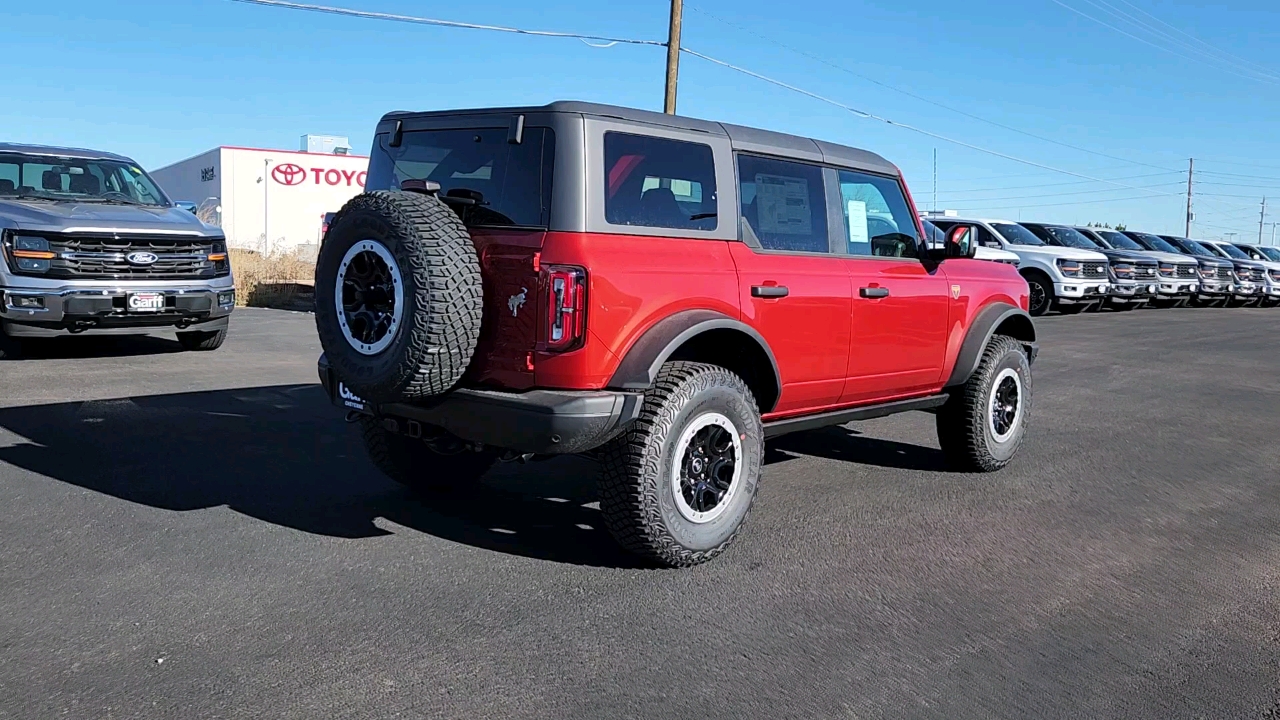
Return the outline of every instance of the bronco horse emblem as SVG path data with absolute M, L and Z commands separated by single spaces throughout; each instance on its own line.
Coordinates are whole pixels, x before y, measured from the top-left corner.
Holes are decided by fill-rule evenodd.
M 513 317 L 517 317 L 519 308 L 526 302 L 527 288 L 522 287 L 521 292 L 510 297 L 508 301 L 508 305 Z

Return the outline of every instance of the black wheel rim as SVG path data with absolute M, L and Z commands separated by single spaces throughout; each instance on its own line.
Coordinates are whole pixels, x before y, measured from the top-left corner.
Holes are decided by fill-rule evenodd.
M 343 277 L 341 304 L 347 327 L 352 338 L 366 346 L 374 346 L 386 337 L 393 327 L 395 319 L 395 289 L 396 280 L 393 269 L 374 251 L 363 251 L 352 257 Z
M 1032 311 L 1038 313 L 1044 310 L 1048 301 L 1048 293 L 1042 284 L 1037 281 L 1033 281 L 1029 284 L 1030 294 L 1030 305 Z
M 698 430 L 690 442 L 681 460 L 680 492 L 688 506 L 697 513 L 708 513 L 720 506 L 732 486 L 737 460 L 732 436 L 726 429 L 718 425 L 709 425 Z
M 1020 400 L 1018 384 L 1013 377 L 1007 376 L 1002 378 L 995 390 L 995 396 L 992 409 L 992 425 L 997 435 L 1002 437 L 1008 435 L 1014 426 L 1016 419 Z

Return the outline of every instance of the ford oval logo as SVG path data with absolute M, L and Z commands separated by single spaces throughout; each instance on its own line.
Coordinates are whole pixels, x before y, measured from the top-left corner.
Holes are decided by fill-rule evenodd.
M 144 266 L 151 265 L 157 262 L 159 258 L 156 254 L 149 252 L 134 252 L 127 255 L 126 259 L 130 264 Z

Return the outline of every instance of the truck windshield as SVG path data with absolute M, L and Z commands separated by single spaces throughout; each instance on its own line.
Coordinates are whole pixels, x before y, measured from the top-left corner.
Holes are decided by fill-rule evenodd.
M 1249 256 L 1238 248 L 1229 244 L 1206 244 L 1221 251 L 1231 258 L 1249 260 Z
M 1096 233 L 1110 244 L 1114 249 L 1139 250 L 1143 250 L 1143 247 L 1127 236 L 1119 232 L 1103 230 L 1095 230 Z
M 1061 245 L 1069 247 L 1091 250 L 1096 250 L 1101 249 L 1099 245 L 1081 233 L 1071 228 L 1056 226 L 1045 226 L 1045 230 Z
M 1164 239 L 1157 236 L 1145 233 L 1138 233 L 1134 232 L 1134 240 L 1148 247 L 1146 249 L 1177 254 L 1187 254 L 1187 252 L 1173 245 Z
M 1272 247 L 1259 246 L 1255 248 L 1264 256 L 1272 261 L 1280 262 L 1280 248 Z
M 1184 249 L 1184 252 L 1194 255 L 1205 257 L 1219 257 L 1219 255 L 1212 252 L 1194 241 L 1186 240 L 1187 241 L 1178 240 L 1170 242 L 1176 243 L 1176 246 Z
M 1015 245 L 1034 246 L 1043 246 L 1045 243 L 1028 230 L 1020 225 L 1008 223 L 993 223 L 992 227 L 997 230 L 1004 239 L 1010 243 Z
M 60 156 L 19 153 L 0 153 L 0 198 L 87 203 L 93 202 L 168 207 L 170 203 L 167 197 L 142 169 L 127 160 L 73 158 Z

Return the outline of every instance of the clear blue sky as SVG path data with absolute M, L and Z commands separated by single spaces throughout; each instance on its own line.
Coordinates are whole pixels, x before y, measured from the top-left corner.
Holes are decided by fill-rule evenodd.
M 1271 193 L 1280 222 L 1280 60 L 1271 51 L 1280 39 L 1280 3 L 1260 0 L 1224 0 L 1211 6 L 1192 0 L 1061 0 L 1066 4 L 1174 51 L 1167 52 L 1097 24 L 1052 0 L 786 0 L 687 0 L 684 45 L 863 109 L 993 150 L 1071 171 L 1173 194 L 1161 197 L 1040 170 L 855 116 L 834 107 L 686 55 L 681 66 L 680 113 L 824 138 L 877 151 L 902 167 L 921 208 L 933 205 L 932 152 L 938 155 L 938 206 L 994 216 L 1061 222 L 1119 222 L 1158 232 L 1181 232 L 1187 157 L 1197 157 L 1197 235 L 1257 237 L 1259 199 Z M 376 118 L 387 110 L 536 103 L 576 98 L 660 110 L 664 56 L 662 48 L 622 46 L 596 50 L 580 42 L 390 23 L 251 6 L 221 0 L 62 0 L 58 2 L 3 3 L 4 50 L 0 59 L 0 139 L 114 149 L 153 169 L 220 144 L 294 148 L 304 132 L 348 134 L 358 152 L 366 150 Z M 581 0 L 435 2 L 430 0 L 322 0 L 322 4 L 473 22 L 664 40 L 668 5 L 664 0 L 617 3 Z M 998 128 L 903 95 L 751 35 L 760 34 L 857 73 L 988 119 L 1125 160 L 1102 158 Z M 1143 21 L 1147 30 L 1104 12 L 1106 6 Z M 1199 52 L 1235 55 L 1215 66 Z

